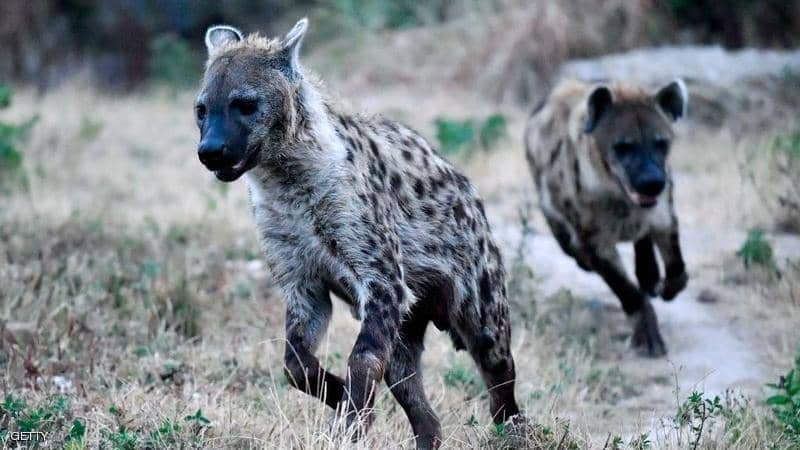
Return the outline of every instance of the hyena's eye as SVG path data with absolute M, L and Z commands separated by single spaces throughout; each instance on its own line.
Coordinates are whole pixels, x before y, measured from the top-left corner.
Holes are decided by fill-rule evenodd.
M 667 139 L 656 139 L 654 142 L 654 146 L 658 151 L 662 153 L 666 153 L 669 149 L 670 145 L 670 141 Z
M 618 142 L 613 145 L 614 150 L 618 155 L 622 155 L 630 153 L 635 150 L 636 146 L 633 142 Z
M 231 108 L 238 111 L 242 116 L 248 116 L 254 114 L 258 109 L 258 104 L 256 100 L 248 99 L 234 99 L 231 103 Z
M 197 104 L 195 108 L 196 116 L 198 121 L 203 121 L 205 118 L 207 111 L 205 105 L 201 104 Z

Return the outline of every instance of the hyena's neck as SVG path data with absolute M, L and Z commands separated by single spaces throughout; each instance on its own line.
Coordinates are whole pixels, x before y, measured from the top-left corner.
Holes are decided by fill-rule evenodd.
M 302 80 L 295 93 L 294 106 L 294 130 L 290 131 L 291 136 L 285 148 L 277 152 L 266 149 L 267 155 L 258 166 L 249 172 L 248 180 L 252 192 L 255 187 L 264 195 L 283 194 L 294 191 L 299 195 L 316 197 L 328 192 L 345 177 L 344 164 L 347 154 L 346 143 L 337 131 L 335 125 L 336 113 L 326 101 L 318 88 L 311 82 Z

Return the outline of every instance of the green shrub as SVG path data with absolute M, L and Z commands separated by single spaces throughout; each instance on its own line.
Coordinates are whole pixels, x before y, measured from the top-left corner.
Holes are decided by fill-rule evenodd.
M 440 118 L 435 120 L 436 132 L 436 137 L 439 142 L 440 149 L 445 154 L 452 154 L 457 153 L 474 142 L 475 137 L 473 120 L 468 120 L 460 121 Z
M 314 22 L 317 28 L 317 35 L 331 38 L 341 36 L 343 32 L 355 36 L 366 31 L 371 32 L 390 29 L 402 29 L 443 22 L 463 11 L 463 6 L 469 3 L 462 0 L 455 2 L 451 0 L 436 0 L 421 2 L 417 0 L 331 0 L 322 4 L 315 12 Z
M 502 114 L 493 114 L 485 120 L 481 126 L 479 135 L 482 148 L 487 151 L 495 146 L 500 141 L 507 136 L 507 120 Z
M 781 376 L 778 382 L 767 385 L 777 392 L 767 399 L 766 403 L 771 406 L 773 413 L 786 437 L 792 445 L 800 446 L 800 349 L 794 359 L 794 366 L 785 376 Z
M 149 62 L 149 69 L 151 80 L 175 88 L 191 86 L 197 81 L 197 77 L 200 72 L 200 66 L 195 56 L 192 52 L 187 42 L 174 34 L 162 34 L 151 41 L 150 48 L 151 54 Z
M 28 185 L 28 179 L 22 166 L 23 160 L 23 155 L 17 146 L 26 139 L 30 129 L 38 119 L 36 116 L 18 125 L 12 124 L 0 121 L 0 193 L 7 193 L 12 187 L 17 186 L 27 189 Z M 5 109 L 11 104 L 11 92 L 10 88 L 0 85 L 0 109 Z
M 742 261 L 744 265 L 748 269 L 755 265 L 761 266 L 770 269 L 776 268 L 773 257 L 773 251 L 772 247 L 765 237 L 762 230 L 755 228 L 750 230 L 741 248 L 736 253 Z
M 479 148 L 487 152 L 491 150 L 502 140 L 507 137 L 507 120 L 502 114 L 494 114 L 481 121 L 474 119 L 457 120 L 444 118 L 437 118 L 434 123 L 436 130 L 436 136 L 442 153 L 446 155 L 464 152 L 470 154 L 474 149 Z
M 6 86 L 0 85 L 0 109 L 4 109 L 10 106 L 11 98 L 11 92 L 10 88 Z

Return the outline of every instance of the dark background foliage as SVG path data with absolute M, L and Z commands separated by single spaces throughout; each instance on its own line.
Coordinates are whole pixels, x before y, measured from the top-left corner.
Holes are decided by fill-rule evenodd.
M 315 40 L 332 39 L 362 31 L 409 27 L 453 20 L 479 4 L 484 8 L 501 7 L 502 1 L 479 3 L 473 0 L 297 0 L 229 0 L 224 2 L 203 0 L 5 0 L 0 3 L 0 79 L 32 84 L 44 89 L 68 77 L 75 71 L 88 68 L 102 86 L 117 88 L 131 88 L 150 78 L 180 84 L 187 82 L 185 73 L 195 72 L 202 55 L 202 35 L 210 24 L 231 23 L 246 29 L 276 33 L 281 25 L 305 14 L 315 18 Z M 651 32 L 638 44 L 663 43 L 718 43 L 728 48 L 755 47 L 790 47 L 800 43 L 800 0 L 637 0 L 649 17 Z

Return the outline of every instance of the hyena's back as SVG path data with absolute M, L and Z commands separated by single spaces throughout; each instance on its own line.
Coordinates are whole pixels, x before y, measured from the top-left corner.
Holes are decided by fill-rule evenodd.
M 422 136 L 404 125 L 387 120 L 341 116 L 336 124 L 337 130 L 350 143 L 348 159 L 364 177 L 359 195 L 368 197 L 373 210 L 364 214 L 370 214 L 381 209 L 381 203 L 388 198 L 388 214 L 394 217 L 406 281 L 419 301 L 430 303 L 422 306 L 431 309 L 434 321 L 438 328 L 448 329 L 453 320 L 476 322 L 470 328 L 484 329 L 487 335 L 509 332 L 508 323 L 495 323 L 507 313 L 504 271 L 499 250 L 492 238 L 481 198 L 469 180 L 440 156 Z M 478 342 L 464 342 L 450 330 L 458 347 L 478 345 Z M 467 309 L 479 314 L 462 314 Z

